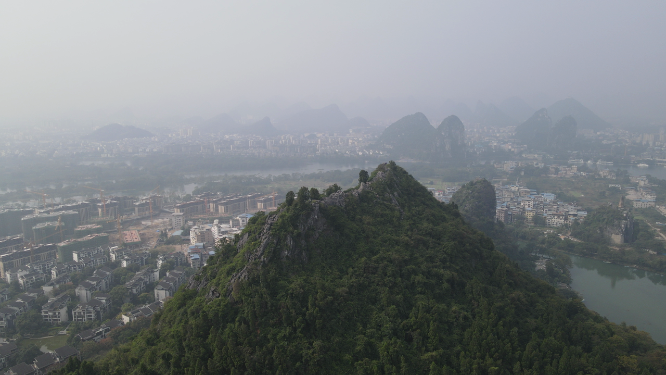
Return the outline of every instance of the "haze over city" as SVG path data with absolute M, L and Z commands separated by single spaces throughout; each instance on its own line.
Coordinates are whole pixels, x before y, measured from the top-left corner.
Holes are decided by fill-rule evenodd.
M 666 75 L 662 73 L 666 62 L 666 30 L 663 26 L 664 2 L 578 1 L 550 2 L 513 1 L 505 2 L 455 1 L 418 3 L 377 1 L 363 2 L 205 2 L 187 3 L 172 1 L 102 2 L 72 1 L 68 2 L 4 3 L 0 15 L 0 33 L 2 84 L 0 88 L 0 125 L 9 127 L 52 119 L 69 119 L 72 123 L 101 125 L 119 111 L 130 111 L 136 118 L 209 117 L 243 106 L 285 107 L 305 101 L 313 109 L 335 103 L 347 113 L 378 97 L 402 109 L 394 118 L 440 106 L 448 99 L 474 106 L 478 100 L 496 104 L 518 95 L 535 110 L 572 96 L 612 124 L 622 125 L 635 119 L 661 125 L 666 117 Z

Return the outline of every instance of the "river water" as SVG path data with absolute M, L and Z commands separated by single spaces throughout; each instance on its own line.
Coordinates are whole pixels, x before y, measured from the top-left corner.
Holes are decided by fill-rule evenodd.
M 573 264 L 571 271 L 572 282 L 571 287 L 582 295 L 586 306 L 615 323 L 625 322 L 649 333 L 655 341 L 661 344 L 666 344 L 666 320 L 663 316 L 666 312 L 666 277 L 661 275 L 641 270 L 608 263 L 593 259 L 575 256 L 571 256 Z

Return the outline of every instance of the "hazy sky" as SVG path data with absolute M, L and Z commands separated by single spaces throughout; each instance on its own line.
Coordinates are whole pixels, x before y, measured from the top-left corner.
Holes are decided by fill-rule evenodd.
M 458 97 L 496 102 L 515 95 L 526 98 L 538 92 L 557 99 L 573 96 L 604 116 L 629 115 L 666 118 L 666 30 L 664 1 L 406 1 L 139 1 L 85 1 L 8 1 L 0 3 L 0 118 L 18 118 L 127 107 L 147 115 L 213 115 L 242 100 L 260 101 L 275 97 L 294 102 L 303 100 L 315 106 L 352 101 L 362 96 L 400 97 L 407 96 L 432 101 Z

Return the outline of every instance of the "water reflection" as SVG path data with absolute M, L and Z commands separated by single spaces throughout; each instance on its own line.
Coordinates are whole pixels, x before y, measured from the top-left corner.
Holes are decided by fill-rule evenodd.
M 591 271 L 595 271 L 598 275 L 609 279 L 611 283 L 611 287 L 615 288 L 617 281 L 626 280 L 635 280 L 637 275 L 632 272 L 632 268 L 625 267 L 613 264 L 605 263 L 601 261 L 589 258 L 577 257 L 572 257 L 573 264 L 577 267 Z M 644 273 L 643 276 L 638 277 L 645 277 Z
M 659 274 L 633 268 L 616 265 L 593 259 L 575 256 L 571 256 L 572 262 L 571 274 L 572 278 L 571 287 L 582 295 L 585 305 L 615 323 L 625 322 L 649 333 L 654 340 L 662 344 L 666 344 L 666 321 L 663 317 L 663 313 L 666 309 L 666 277 Z

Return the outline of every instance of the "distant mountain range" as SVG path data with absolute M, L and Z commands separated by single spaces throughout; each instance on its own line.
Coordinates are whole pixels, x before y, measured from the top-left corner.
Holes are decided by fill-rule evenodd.
M 346 133 L 351 129 L 372 127 L 367 118 L 371 118 L 380 123 L 386 123 L 407 113 L 428 113 L 431 118 L 439 119 L 454 115 L 464 123 L 486 127 L 503 127 L 516 126 L 528 120 L 536 110 L 519 97 L 512 97 L 503 101 L 497 106 L 491 103 L 477 102 L 473 110 L 464 103 L 447 100 L 437 106 L 421 106 L 413 97 L 404 100 L 375 98 L 362 100 L 345 106 L 345 111 L 335 104 L 319 108 L 312 108 L 303 101 L 283 108 L 272 104 L 255 105 L 245 104 L 206 120 L 196 117 L 190 118 L 185 121 L 188 125 L 195 127 L 201 134 L 231 134 L 236 133 L 269 136 L 280 132 L 293 134 L 314 133 Z M 570 98 L 556 102 L 547 108 L 549 116 L 555 123 L 567 116 L 573 116 L 579 129 L 588 129 L 599 130 L 607 128 L 609 124 L 576 100 Z M 256 118 L 260 113 L 264 118 L 253 125 L 241 125 L 249 119 Z
M 102 142 L 116 141 L 128 138 L 137 138 L 152 137 L 155 135 L 148 131 L 130 125 L 124 126 L 120 124 L 114 123 L 99 128 L 88 135 L 81 138 L 84 139 Z
M 277 126 L 273 125 L 269 117 L 265 117 L 261 120 L 249 125 L 240 124 L 229 114 L 224 113 L 207 120 L 194 119 L 189 122 L 202 134 L 251 134 L 261 136 L 273 136 L 285 133 L 297 134 L 308 133 L 346 133 L 351 129 L 367 128 L 371 127 L 370 123 L 362 117 L 355 117 L 350 119 L 334 104 L 318 109 L 312 109 L 303 103 L 292 107 L 304 110 L 290 114 L 276 120 Z

